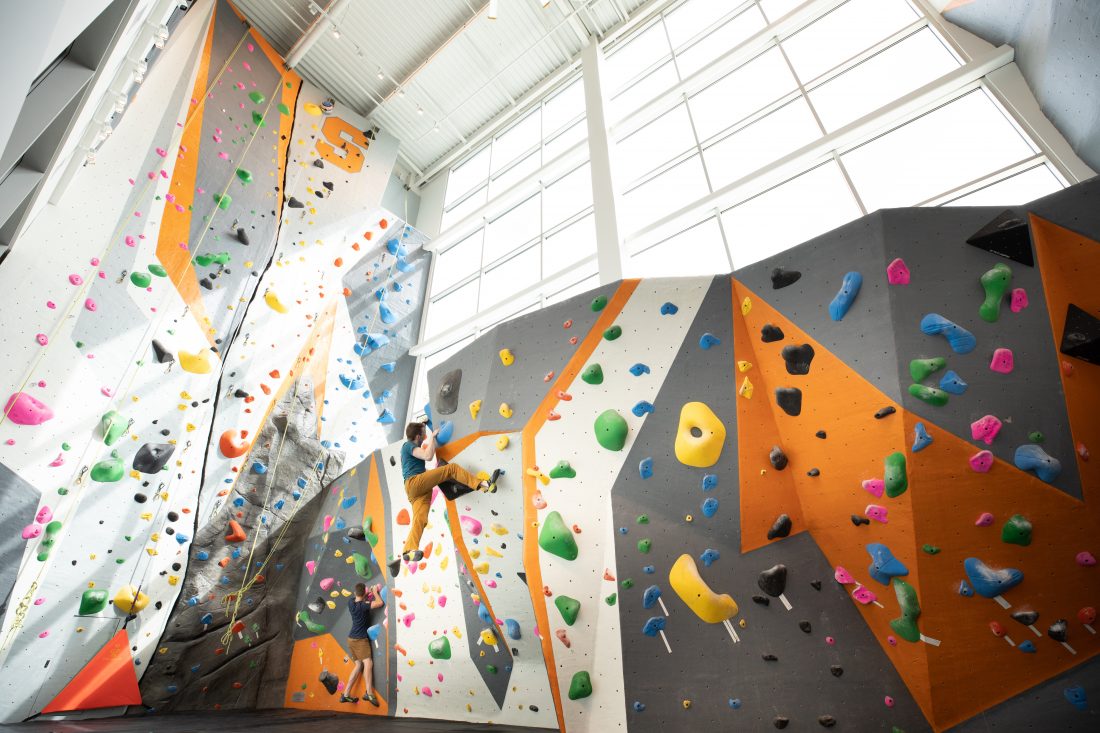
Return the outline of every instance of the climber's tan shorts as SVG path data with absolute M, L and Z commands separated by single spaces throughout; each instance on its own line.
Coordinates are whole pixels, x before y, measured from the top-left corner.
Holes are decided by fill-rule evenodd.
M 347 640 L 350 653 L 353 659 L 357 661 L 367 661 L 372 659 L 372 648 L 370 638 L 358 639 L 349 637 Z

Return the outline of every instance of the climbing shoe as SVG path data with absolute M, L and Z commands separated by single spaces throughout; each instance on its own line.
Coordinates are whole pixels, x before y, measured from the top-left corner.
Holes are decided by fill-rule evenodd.
M 497 489 L 496 483 L 502 472 L 501 469 L 495 469 L 486 487 L 482 490 L 486 493 L 496 493 Z
M 371 704 L 376 707 L 379 707 L 379 702 L 377 696 L 373 694 L 374 693 L 365 695 L 365 699 Z
M 350 697 L 345 694 L 340 697 L 339 701 L 342 703 L 356 703 L 359 699 L 356 697 Z
M 418 562 L 423 559 L 424 553 L 418 549 L 413 551 L 404 553 L 402 556 L 405 562 Z

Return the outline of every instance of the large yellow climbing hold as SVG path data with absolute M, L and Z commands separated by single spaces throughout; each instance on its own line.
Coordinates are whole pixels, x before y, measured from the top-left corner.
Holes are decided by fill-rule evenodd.
M 515 358 L 512 352 L 508 348 L 504 348 L 499 351 L 499 357 L 501 361 L 504 366 L 509 366 L 514 363 Z
M 748 361 L 741 360 L 737 362 L 738 370 L 742 373 L 749 371 L 753 367 L 752 363 Z
M 475 420 L 478 418 L 482 404 L 482 400 L 478 399 L 470 403 L 469 407 L 469 411 L 472 419 Z
M 179 350 L 178 355 L 181 368 L 186 372 L 198 374 L 206 374 L 211 372 L 211 366 L 207 358 L 207 351 L 202 351 L 193 353 L 183 350 Z
M 752 302 L 747 295 L 743 300 L 741 304 L 741 311 L 743 316 L 748 315 L 751 310 L 752 306 Z
M 713 466 L 719 460 L 726 435 L 724 424 L 707 405 L 701 402 L 689 402 L 682 407 L 674 445 L 675 454 L 678 460 L 685 465 L 702 468 Z
M 281 302 L 277 294 L 271 290 L 267 290 L 264 295 L 264 299 L 267 305 L 273 310 L 279 313 L 287 313 L 288 311 L 287 307 Z
M 718 623 L 734 616 L 738 613 L 738 604 L 727 594 L 716 594 L 700 576 L 694 559 L 691 555 L 683 554 L 674 563 L 669 574 L 670 585 L 684 603 L 703 621 L 709 623 Z
M 738 391 L 739 395 L 747 399 L 751 399 L 753 394 L 753 385 L 746 375 Z
M 499 642 L 494 632 L 490 629 L 483 629 L 480 634 L 480 641 L 490 646 L 497 646 Z
M 127 614 L 137 614 L 149 604 L 149 598 L 146 594 L 141 592 L 134 585 L 125 585 L 119 589 L 113 600 L 116 607 L 123 612 Z
M 503 402 L 498 409 L 499 414 L 506 419 L 510 418 L 513 414 L 513 409 L 507 404 L 509 403 Z
M 508 435 L 501 435 L 497 440 L 496 445 L 497 449 L 502 451 L 507 448 L 510 442 Z

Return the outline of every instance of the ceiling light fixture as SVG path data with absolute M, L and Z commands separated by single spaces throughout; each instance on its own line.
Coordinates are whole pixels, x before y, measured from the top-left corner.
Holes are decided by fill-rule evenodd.
M 405 96 L 405 92 L 403 88 L 398 88 L 397 93 L 398 97 L 403 97 Z
M 341 35 L 339 29 L 335 26 L 333 26 L 332 33 L 332 37 L 337 40 L 341 39 Z
M 496 20 L 498 16 L 499 4 L 499 0 L 489 0 L 487 14 L 487 18 L 491 20 Z
M 440 126 L 438 122 L 436 122 L 433 127 L 433 131 L 435 132 L 439 132 L 440 130 Z
M 379 66 L 379 68 L 377 72 L 377 78 L 380 80 L 384 80 L 385 76 L 383 72 Z
M 418 106 L 417 109 L 417 114 L 422 116 L 424 113 L 424 111 L 422 107 Z

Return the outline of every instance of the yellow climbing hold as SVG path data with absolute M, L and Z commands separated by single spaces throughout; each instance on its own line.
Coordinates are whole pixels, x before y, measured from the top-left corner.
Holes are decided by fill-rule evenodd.
M 718 623 L 734 616 L 738 613 L 738 604 L 727 594 L 716 594 L 700 576 L 695 561 L 691 555 L 683 554 L 674 563 L 669 574 L 670 585 L 684 603 L 703 621 L 709 623 Z
M 753 385 L 746 375 L 738 391 L 739 395 L 747 399 L 751 399 L 753 394 Z
M 499 356 L 501 361 L 504 366 L 509 366 L 514 363 L 515 358 L 509 348 L 504 348 L 499 351 Z
M 536 467 L 526 469 L 526 474 L 539 480 L 544 485 L 549 485 L 551 480 L 550 477 L 543 473 Z
M 741 360 L 737 362 L 738 370 L 742 373 L 749 371 L 753 366 L 751 362 Z
M 748 314 L 751 310 L 752 306 L 751 300 L 747 295 L 743 300 L 741 304 L 741 311 L 743 316 Z
M 482 400 L 478 399 L 470 403 L 469 407 L 469 411 L 472 419 L 477 420 L 482 404 Z
M 181 349 L 178 353 L 178 357 L 181 368 L 186 372 L 198 374 L 206 374 L 211 372 L 211 366 L 207 358 L 207 352 L 203 351 L 192 353 Z
M 114 604 L 123 612 L 127 614 L 137 614 L 149 604 L 149 598 L 146 594 L 141 592 L 134 585 L 124 585 L 116 594 L 113 600 Z
M 501 403 L 501 404 L 498 410 L 501 416 L 506 419 L 512 417 L 513 411 L 511 407 L 506 403 Z
M 322 111 L 320 106 L 314 103 L 310 102 L 305 102 L 303 105 L 303 110 L 308 114 L 312 116 L 322 116 Z
M 508 435 L 501 435 L 497 440 L 496 445 L 497 449 L 502 451 L 508 447 L 510 441 Z
M 497 637 L 491 629 L 483 629 L 480 634 L 480 641 L 490 646 L 495 646 L 499 644 Z
M 674 445 L 675 454 L 678 460 L 685 465 L 702 468 L 712 466 L 719 460 L 726 435 L 724 424 L 707 405 L 701 402 L 689 402 L 682 407 Z
M 279 313 L 287 313 L 288 311 L 287 307 L 280 301 L 276 293 L 270 290 L 267 290 L 264 295 L 264 299 L 267 305 L 273 310 Z

